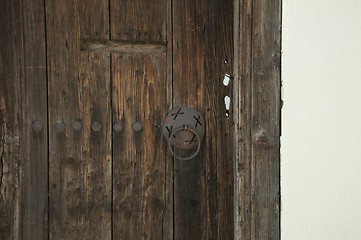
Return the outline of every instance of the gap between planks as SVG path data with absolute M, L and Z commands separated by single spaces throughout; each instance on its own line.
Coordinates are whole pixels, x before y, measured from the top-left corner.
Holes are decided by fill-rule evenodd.
M 163 42 L 136 42 L 132 41 L 114 40 L 108 40 L 86 39 L 80 39 L 80 50 L 90 52 L 109 52 L 132 53 L 144 54 L 153 53 L 167 53 L 167 43 Z

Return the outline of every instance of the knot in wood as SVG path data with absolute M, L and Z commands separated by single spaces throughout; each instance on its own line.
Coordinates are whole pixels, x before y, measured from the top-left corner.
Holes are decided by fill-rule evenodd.
M 266 146 L 271 144 L 271 139 L 270 137 L 264 129 L 262 129 L 260 130 L 256 133 L 254 137 L 254 141 L 256 144 Z

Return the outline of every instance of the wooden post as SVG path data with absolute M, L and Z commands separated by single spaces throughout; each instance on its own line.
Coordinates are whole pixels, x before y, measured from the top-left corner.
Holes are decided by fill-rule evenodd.
M 236 0 L 235 21 L 235 42 L 235 56 L 239 57 L 235 67 L 235 74 L 238 80 L 238 139 L 238 157 L 236 173 L 236 239 L 280 239 L 280 157 L 279 153 L 280 121 L 280 89 L 281 83 L 280 79 L 281 7 L 281 0 L 268 1 L 264 0 Z

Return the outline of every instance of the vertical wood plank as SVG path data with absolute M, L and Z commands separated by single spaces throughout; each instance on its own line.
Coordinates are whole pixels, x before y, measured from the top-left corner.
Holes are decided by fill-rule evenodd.
M 253 13 L 252 58 L 253 62 L 252 71 L 252 113 L 251 118 L 252 150 L 252 239 L 280 239 L 280 156 L 279 152 L 280 122 L 280 56 L 281 50 L 280 46 L 281 36 L 281 1 L 277 0 L 273 1 L 262 0 L 253 2 Z
M 238 46 L 239 56 L 238 60 L 239 90 L 239 154 L 237 182 L 238 194 L 238 239 L 280 239 L 280 185 L 279 164 L 280 158 L 279 154 L 280 118 L 280 69 L 281 1 L 266 1 L 240 0 L 239 5 L 239 39 Z
M 234 78 L 238 83 L 238 95 L 239 99 L 238 106 L 238 134 L 237 138 L 238 146 L 238 164 L 236 184 L 237 184 L 237 203 L 236 213 L 238 221 L 236 224 L 237 228 L 236 231 L 237 239 L 251 239 L 252 228 L 252 208 L 251 210 L 252 192 L 251 186 L 252 180 L 252 157 L 251 116 L 251 102 L 252 104 L 251 91 L 252 63 L 252 14 L 253 0 L 238 0 L 238 20 L 239 28 L 234 30 L 238 36 L 239 41 L 235 43 L 235 49 L 238 53 L 238 59 L 234 59 L 238 62 L 238 68 L 234 70 L 237 71 L 238 78 Z
M 166 162 L 166 170 L 165 188 L 166 194 L 165 198 L 166 202 L 165 211 L 163 218 L 163 235 L 162 239 L 174 239 L 174 159 L 171 155 L 168 150 L 165 150 L 166 154 L 165 160 Z M 173 17 L 172 6 L 173 0 L 167 0 L 166 14 L 167 16 L 166 22 L 167 32 L 166 43 L 167 41 L 166 67 L 166 91 L 165 89 L 166 97 L 166 104 L 165 113 L 168 113 L 173 107 L 173 45 L 172 41 L 173 37 Z M 162 145 L 162 147 L 167 147 L 167 145 Z M 162 142 L 166 141 L 163 137 Z
M 134 0 L 130 1 L 116 0 L 110 0 L 111 12 L 111 19 L 112 27 L 111 25 L 112 39 L 117 39 L 133 41 L 158 42 L 166 42 L 167 36 L 166 20 L 167 18 L 167 0 Z
M 166 185 L 169 181 L 167 171 L 171 171 L 171 159 L 167 152 L 161 129 L 163 118 L 168 108 L 167 91 L 168 84 L 166 76 L 166 54 L 141 55 L 113 54 L 113 114 L 114 122 L 121 122 L 124 126 L 124 130 L 119 133 L 114 133 L 113 143 L 114 173 L 114 239 L 168 239 L 172 229 L 163 229 L 170 226 L 171 217 L 170 212 L 173 210 L 168 207 L 170 187 Z M 136 122 L 143 123 L 143 129 L 139 132 L 135 132 L 131 126 Z
M 22 126 L 23 105 L 23 68 L 22 7 L 21 1 L 16 1 L 9 0 L 3 1 L 0 10 L 0 108 L 0 238 L 5 240 L 20 239 L 21 221 L 22 178 L 23 166 L 23 154 L 24 146 Z
M 225 74 L 232 74 L 233 64 L 233 34 L 232 30 L 233 22 L 233 1 L 173 1 L 174 28 L 173 45 L 174 54 L 173 59 L 174 65 L 173 92 L 174 106 L 191 106 L 198 110 L 205 116 L 206 124 L 206 133 L 201 152 L 196 158 L 189 161 L 182 161 L 175 159 L 174 201 L 175 215 L 175 239 L 233 239 L 233 136 L 232 132 L 233 124 L 232 117 L 226 117 L 226 111 L 224 101 L 225 96 L 232 97 L 232 86 L 225 87 L 222 83 Z M 232 110 L 228 113 L 232 115 Z
M 45 28 L 44 1 L 40 0 L 23 0 L 24 42 L 24 71 L 25 103 L 24 120 L 25 142 L 24 188 L 24 196 L 23 225 L 22 234 L 23 238 L 37 240 L 44 239 L 48 239 L 48 156 L 47 109 L 47 86 L 46 67 Z M 40 121 L 43 125 L 42 129 L 38 132 L 31 128 L 34 121 Z
M 173 239 L 173 184 L 172 179 L 173 163 L 162 135 L 161 128 L 163 119 L 171 105 L 172 74 L 171 70 L 172 54 L 172 46 L 168 44 L 167 53 L 141 54 L 112 54 L 113 94 L 113 123 L 121 122 L 125 129 L 120 133 L 113 132 L 113 156 L 114 160 L 113 183 L 113 202 L 114 216 L 113 223 L 114 239 Z M 171 35 L 171 15 L 171 0 L 144 1 L 140 0 L 132 1 L 110 0 L 111 39 L 116 40 L 123 40 L 135 42 L 160 43 L 166 43 Z M 131 125 L 138 121 L 143 124 L 143 130 L 139 132 L 134 132 Z
M 88 1 L 50 1 L 46 1 L 47 23 L 49 91 L 49 114 L 50 158 L 49 162 L 50 206 L 50 239 L 111 239 L 111 124 L 110 87 L 110 58 L 109 53 L 93 53 L 79 52 L 79 38 L 95 37 L 108 37 L 108 1 L 97 1 L 96 4 Z M 64 123 L 66 127 L 64 131 L 60 131 L 56 128 L 58 123 Z M 96 121 L 102 126 L 97 130 L 93 129 L 91 124 Z M 76 130 L 72 125 L 76 121 L 81 123 L 80 129 Z M 103 21 L 94 20 L 94 16 L 102 16 Z

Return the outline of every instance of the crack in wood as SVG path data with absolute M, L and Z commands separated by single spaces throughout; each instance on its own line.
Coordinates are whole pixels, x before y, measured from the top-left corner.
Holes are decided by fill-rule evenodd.
M 5 133 L 3 133 L 3 135 L 1 139 L 1 143 L 0 158 L 0 195 L 2 195 L 1 192 L 3 182 L 4 172 L 4 163 L 5 147 Z
M 80 39 L 80 50 L 90 52 L 107 52 L 130 53 L 146 54 L 151 53 L 167 53 L 167 43 L 163 42 L 148 42 L 132 41 L 116 40 L 112 40 L 84 39 Z

